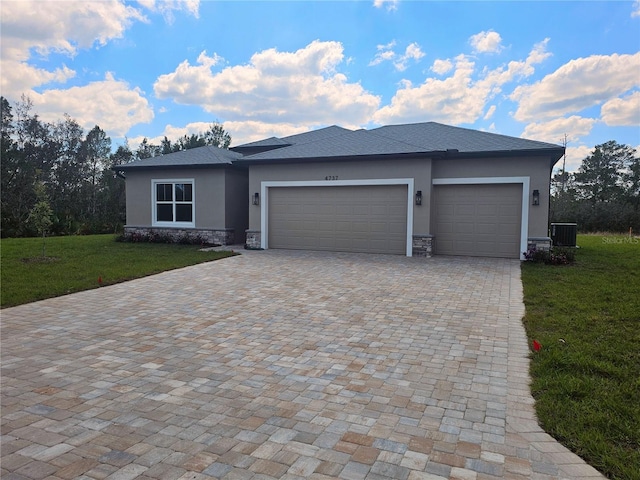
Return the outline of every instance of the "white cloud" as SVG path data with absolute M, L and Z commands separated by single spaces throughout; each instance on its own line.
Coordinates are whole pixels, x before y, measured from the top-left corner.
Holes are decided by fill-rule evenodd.
M 404 71 L 407 67 L 407 62 L 411 60 L 417 61 L 424 57 L 425 55 L 418 44 L 414 42 L 407 46 L 403 55 L 401 55 L 397 62 L 394 62 L 396 69 L 400 71 Z
M 23 94 L 31 95 L 31 88 L 36 86 L 54 82 L 63 83 L 77 75 L 75 71 L 64 66 L 53 71 L 38 68 L 23 62 L 8 61 L 2 63 L 2 74 L 0 81 L 2 95 L 15 101 Z
M 592 153 L 594 148 L 583 145 L 575 147 L 567 146 L 566 151 L 565 168 L 567 172 L 576 172 L 582 164 L 582 160 L 587 157 Z M 560 159 L 556 164 L 554 170 L 561 171 L 563 164 L 563 159 Z
M 185 11 L 197 18 L 199 17 L 199 8 L 200 0 L 138 0 L 138 3 L 150 11 L 162 14 L 167 23 L 173 23 L 174 19 L 174 11 Z
M 210 68 L 223 62 L 224 62 L 224 58 L 220 56 L 214 52 L 213 56 L 207 56 L 206 51 L 202 51 L 198 57 L 197 62 L 207 68 Z
M 110 40 L 121 37 L 128 26 L 134 21 L 146 21 L 140 11 L 119 1 L 83 2 L 46 2 L 31 0 L 3 2 L 1 19 L 2 37 L 0 52 L 0 60 L 2 68 L 2 92 L 5 97 L 16 99 L 23 93 L 30 94 L 30 89 L 52 82 L 62 83 L 75 76 L 76 72 L 66 67 L 50 71 L 28 64 L 33 51 L 44 56 L 54 52 L 74 56 L 80 48 L 89 48 L 95 45 L 104 45 Z
M 640 126 L 640 91 L 636 91 L 625 97 L 611 99 L 602 106 L 601 111 L 602 119 L 607 126 Z
M 586 118 L 575 115 L 567 118 L 559 118 L 547 122 L 531 123 L 526 126 L 521 136 L 525 138 L 557 144 L 562 144 L 566 133 L 568 142 L 577 142 L 581 137 L 588 136 L 597 120 L 592 118 Z
M 30 57 L 29 49 L 34 47 L 42 56 L 54 51 L 74 55 L 78 48 L 90 48 L 95 44 L 104 45 L 110 40 L 121 37 L 126 29 L 134 20 L 145 21 L 145 18 L 140 11 L 117 0 L 108 0 L 97 2 L 67 2 L 25 0 L 3 2 L 2 9 L 2 58 L 24 61 Z
M 306 132 L 310 130 L 309 125 L 295 125 L 287 123 L 282 123 L 278 124 L 255 121 L 229 121 L 223 123 L 223 128 L 232 136 L 232 146 L 239 145 L 271 137 L 282 137 Z M 170 140 L 174 141 L 185 135 L 197 134 L 208 130 L 212 122 L 193 122 L 182 127 L 174 126 L 168 123 L 160 135 L 151 138 L 147 138 L 149 142 L 156 145 L 160 145 L 165 136 Z M 143 136 L 137 136 L 128 139 L 130 147 L 134 150 L 136 150 L 145 137 Z
M 631 17 L 640 17 L 640 0 L 637 0 L 633 3 Z
M 63 2 L 57 1 L 22 0 L 2 2 L 0 61 L 2 72 L 1 83 L 2 95 L 15 102 L 23 93 L 31 98 L 43 119 L 50 121 L 59 120 L 63 113 L 68 113 L 85 128 L 92 128 L 96 123 L 111 135 L 122 136 L 131 126 L 141 122 L 149 122 L 153 117 L 153 112 L 140 89 L 131 87 L 125 82 L 115 80 L 111 74 L 107 73 L 105 80 L 67 89 L 46 89 L 38 93 L 33 89 L 55 83 L 62 84 L 76 76 L 76 71 L 64 65 L 52 71 L 34 66 L 30 61 L 34 52 L 43 57 L 56 52 L 73 58 L 79 50 L 102 46 L 115 39 L 122 38 L 126 30 L 135 22 L 149 22 L 142 10 L 120 0 L 84 1 Z M 199 0 L 143 0 L 138 4 L 153 12 L 158 12 L 167 17 L 172 11 L 185 11 L 197 17 Z
M 296 125 L 288 123 L 279 123 L 275 124 L 253 121 L 233 121 L 224 123 L 225 129 L 229 132 L 232 137 L 232 145 L 238 145 L 271 137 L 282 137 L 310 131 L 311 127 L 307 125 Z
M 421 121 L 429 120 L 450 123 L 472 123 L 479 116 L 484 104 L 488 92 L 480 91 L 473 83 L 471 79 L 475 64 L 463 54 L 455 58 L 455 70 L 452 76 L 442 80 L 427 78 L 424 83 L 415 87 L 409 82 L 405 82 L 403 88 L 397 91 L 392 99 L 391 104 L 383 107 L 375 114 L 374 119 L 377 123 L 383 124 L 387 123 Z
M 380 45 L 377 47 L 379 51 L 374 58 L 369 64 L 369 66 L 373 66 L 378 65 L 385 61 L 392 61 L 396 57 L 396 53 L 392 50 L 384 50 L 384 48 L 391 48 L 396 42 L 392 42 L 388 45 L 391 47 Z
M 483 31 L 470 37 L 469 41 L 475 52 L 482 53 L 496 53 L 502 50 L 501 42 L 502 40 L 500 35 L 494 31 L 491 30 L 487 31 Z
M 393 11 L 397 10 L 399 2 L 399 0 L 374 0 L 373 5 L 377 8 L 381 8 L 386 7 L 387 11 Z
M 248 64 L 227 67 L 216 73 L 201 59 L 195 66 L 186 61 L 182 62 L 174 72 L 160 76 L 154 84 L 155 94 L 160 98 L 172 98 L 176 103 L 202 106 L 205 110 L 227 120 L 301 124 L 362 124 L 367 122 L 378 107 L 381 98 L 368 92 L 358 83 L 350 83 L 344 74 L 337 72 L 337 68 L 344 60 L 342 43 L 314 41 L 305 47 L 294 52 L 280 52 L 275 49 L 269 49 L 254 54 Z
M 391 61 L 397 71 L 402 71 L 406 70 L 408 62 L 412 60 L 417 61 L 425 56 L 419 45 L 415 42 L 407 46 L 404 53 L 400 55 L 393 50 L 396 44 L 395 40 L 385 45 L 378 45 L 377 48 L 378 52 L 374 58 L 369 64 L 369 66 L 374 66 L 386 61 Z
M 117 80 L 111 74 L 107 74 L 103 81 L 93 82 L 81 87 L 74 87 L 62 90 L 52 89 L 47 90 L 42 93 L 31 92 L 29 95 L 37 112 L 44 121 L 55 122 L 61 118 L 61 112 L 67 113 L 83 127 L 88 130 L 97 124 L 111 136 L 124 136 L 133 125 L 150 122 L 154 116 L 153 112 L 146 99 L 138 88 L 131 88 L 126 82 Z
M 431 68 L 436 74 L 443 75 L 449 72 L 453 68 L 453 64 L 450 60 L 446 59 L 447 60 L 436 59 L 433 64 Z
M 572 60 L 541 80 L 531 85 L 523 85 L 516 88 L 509 98 L 520 103 L 513 117 L 519 121 L 530 121 L 536 119 L 546 119 L 564 115 L 568 113 L 576 113 L 584 109 L 612 99 L 640 84 L 640 78 L 637 73 L 640 69 L 640 52 L 632 55 L 626 54 L 598 55 Z
M 495 112 L 496 110 L 496 106 L 492 104 L 483 118 L 485 120 L 487 120 L 491 118 Z
M 391 104 L 383 107 L 373 116 L 377 123 L 413 122 L 429 120 L 453 124 L 472 123 L 481 116 L 487 102 L 500 93 L 503 85 L 516 79 L 528 77 L 534 73 L 534 65 L 549 56 L 545 52 L 547 40 L 535 45 L 525 61 L 511 61 L 505 66 L 477 74 L 474 62 L 470 57 L 462 54 L 456 57 L 453 64 L 448 60 L 434 63 L 437 73 L 446 71 L 449 64 L 454 65 L 454 73 L 445 79 L 428 78 L 420 85 L 414 87 L 410 81 L 401 81 L 401 87 L 391 100 Z

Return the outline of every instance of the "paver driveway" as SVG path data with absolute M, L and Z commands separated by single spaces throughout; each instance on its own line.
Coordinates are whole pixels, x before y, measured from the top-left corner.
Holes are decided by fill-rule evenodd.
M 528 350 L 521 320 L 524 311 L 518 261 L 458 258 L 413 259 L 404 257 L 281 251 L 256 252 L 117 285 L 2 311 L 2 478 L 266 478 L 453 478 L 457 479 L 595 477 L 599 474 L 542 432 L 535 421 L 528 386 Z

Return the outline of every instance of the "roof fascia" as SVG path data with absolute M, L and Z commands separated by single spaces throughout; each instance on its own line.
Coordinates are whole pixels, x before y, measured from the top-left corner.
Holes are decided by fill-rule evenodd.
M 319 157 L 311 157 L 264 159 L 257 159 L 245 158 L 234 160 L 234 164 L 258 165 L 296 163 L 316 163 L 338 161 L 354 161 L 387 160 L 390 158 L 409 159 L 414 158 L 427 158 L 438 159 L 447 158 L 451 159 L 476 158 L 500 158 L 517 156 L 536 157 L 544 156 L 551 157 L 552 165 L 560 159 L 564 153 L 564 149 L 548 148 L 550 149 L 520 150 L 510 150 L 475 152 L 460 152 L 456 149 L 433 151 L 390 154 L 357 155 L 345 156 Z
M 125 164 L 111 167 L 111 170 L 118 171 L 156 170 L 167 170 L 190 169 L 213 169 L 228 168 L 240 170 L 246 169 L 245 165 L 233 163 L 219 163 L 217 164 L 196 164 L 174 165 L 160 165 L 138 166 L 132 166 Z

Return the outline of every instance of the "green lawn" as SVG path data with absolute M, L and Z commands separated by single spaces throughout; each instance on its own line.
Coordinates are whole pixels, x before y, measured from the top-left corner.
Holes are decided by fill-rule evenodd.
M 541 426 L 563 444 L 611 479 L 640 479 L 640 240 L 618 235 L 579 235 L 575 265 L 569 266 L 553 266 L 524 262 L 522 268 L 526 311 L 525 324 L 530 341 L 536 338 L 542 345 L 542 350 L 532 354 L 531 373 L 533 380 L 532 389 Z
M 201 252 L 198 246 L 170 244 L 128 243 L 115 242 L 115 235 L 50 237 L 46 239 L 46 258 L 42 259 L 42 238 L 2 239 L 0 243 L 1 255 L 1 306 L 6 307 L 99 287 L 98 279 L 102 278 L 103 286 L 168 270 L 219 259 L 229 256 L 231 252 Z

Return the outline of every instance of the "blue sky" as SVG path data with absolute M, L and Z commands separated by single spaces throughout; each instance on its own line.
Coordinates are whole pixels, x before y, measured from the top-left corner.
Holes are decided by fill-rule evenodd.
M 165 135 L 171 138 L 206 130 L 211 121 L 221 121 L 237 144 L 272 136 L 283 136 L 333 124 L 349 128 L 368 128 L 381 125 L 431 121 L 556 143 L 568 136 L 567 169 L 574 170 L 595 145 L 611 140 L 640 147 L 640 2 L 634 1 L 466 1 L 238 1 L 53 1 L 5 0 L 0 5 L 2 43 L 0 60 L 2 94 L 14 103 L 24 93 L 32 99 L 35 111 L 45 120 L 56 121 L 66 112 L 87 130 L 97 124 L 110 135 L 115 146 L 127 140 L 133 148 L 145 137 L 156 143 Z

